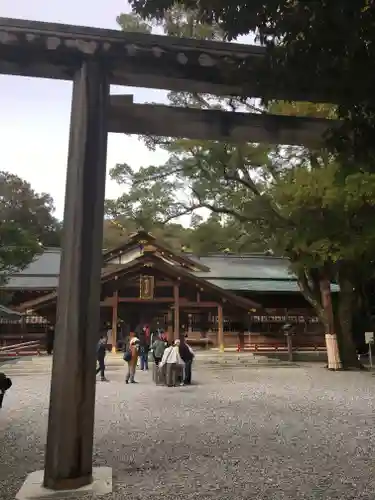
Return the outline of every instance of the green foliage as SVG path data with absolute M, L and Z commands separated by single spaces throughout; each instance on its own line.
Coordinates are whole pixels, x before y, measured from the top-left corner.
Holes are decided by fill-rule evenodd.
M 36 193 L 27 182 L 8 172 L 0 171 L 0 280 L 4 281 L 7 275 L 11 274 L 27 266 L 43 246 L 59 246 L 61 227 L 59 223 L 52 215 L 54 209 L 52 200 L 49 195 Z
M 372 144 L 375 111 L 372 95 L 374 72 L 370 69 L 374 63 L 373 25 L 375 10 L 364 1 L 326 2 L 253 1 L 228 3 L 221 0 L 195 2 L 183 0 L 176 5 L 172 0 L 132 0 L 133 9 L 144 17 L 162 25 L 167 34 L 220 39 L 232 39 L 252 31 L 256 32 L 260 41 L 267 46 L 266 56 L 257 68 L 247 66 L 246 60 L 227 77 L 238 82 L 256 74 L 264 94 L 263 109 L 256 108 L 253 101 L 184 93 L 170 93 L 169 98 L 172 105 L 213 109 L 244 110 L 342 119 L 342 126 L 337 134 L 329 136 L 325 150 L 313 151 L 298 147 L 284 147 L 270 148 L 254 144 L 240 146 L 207 141 L 173 140 L 169 138 L 144 138 L 150 148 L 163 147 L 170 155 L 169 162 L 159 167 L 146 167 L 137 172 L 122 171 L 122 178 L 134 189 L 140 185 L 145 194 L 161 181 L 174 191 L 176 213 L 187 213 L 203 207 L 222 217 L 221 222 L 214 217 L 205 223 L 207 229 L 235 225 L 238 235 L 257 236 L 264 246 L 289 258 L 293 269 L 297 273 L 304 295 L 316 309 L 327 330 L 331 331 L 328 314 L 321 301 L 320 284 L 330 279 L 337 279 L 341 287 L 339 309 L 342 338 L 352 360 L 356 361 L 351 334 L 352 303 L 359 279 L 373 271 L 374 233 L 373 229 L 375 150 Z M 337 105 L 269 101 L 276 81 L 279 89 L 303 98 L 307 88 L 315 94 L 333 98 Z M 204 249 L 204 228 L 201 220 L 194 230 Z M 211 237 L 221 247 L 220 237 Z
M 311 267 L 326 267 L 329 262 L 338 266 L 343 262 L 350 262 L 355 265 L 371 263 L 375 249 L 375 229 L 372 221 L 375 215 L 375 175 L 366 173 L 353 174 L 342 180 L 339 175 L 340 171 L 337 164 L 331 163 L 324 168 L 310 170 L 303 166 L 289 172 L 272 190 L 275 201 L 282 215 L 291 221 L 290 230 L 285 230 L 278 236 L 279 240 L 278 244 L 292 251 L 296 259 L 302 260 Z
M 207 221 L 206 225 L 219 224 L 235 227 L 239 241 L 248 235 L 264 249 L 269 248 L 275 252 L 289 257 L 294 263 L 299 262 L 304 269 L 315 267 L 327 269 L 327 263 L 363 259 L 372 253 L 373 237 L 371 229 L 361 230 L 372 216 L 372 175 L 361 173 L 347 175 L 335 158 L 328 150 L 310 151 L 301 147 L 269 147 L 255 144 L 235 145 L 206 141 L 148 137 L 145 141 L 150 148 L 162 147 L 171 155 L 166 165 L 145 167 L 136 172 L 127 166 L 118 166 L 110 172 L 113 178 L 131 188 L 125 199 L 133 196 L 132 206 L 141 207 L 150 221 L 152 216 L 159 222 L 203 207 L 222 217 L 221 222 Z M 159 19 L 168 34 L 185 35 L 188 28 L 191 36 L 200 36 L 204 32 L 209 37 L 219 39 L 225 36 L 217 24 L 207 27 L 196 22 L 197 13 L 192 14 L 174 6 Z M 169 98 L 173 105 L 207 108 L 231 109 L 253 108 L 253 102 L 186 93 L 170 93 Z M 338 111 L 333 105 L 277 101 L 269 103 L 266 111 L 271 113 L 336 118 Z M 126 212 L 120 198 L 114 205 L 114 211 Z M 165 9 L 170 7 L 169 2 L 164 2 Z M 193 9 L 193 4 L 183 3 Z M 368 197 L 364 203 L 365 189 Z M 152 5 L 151 1 L 142 5 Z
M 116 21 L 119 25 L 123 31 L 130 32 L 151 33 L 152 29 L 152 25 L 150 23 L 142 21 L 139 17 L 134 16 L 127 14 L 122 14 L 117 17 Z
M 30 236 L 30 234 L 12 222 L 3 222 L 2 220 L 0 227 L 0 285 L 6 281 L 6 277 L 26 267 L 31 262 L 35 255 L 41 251 L 41 247 L 36 239 Z
M 196 2 L 189 0 L 181 0 L 177 3 L 184 9 L 194 9 L 197 22 L 218 25 L 227 39 L 231 40 L 251 32 L 256 33 L 260 42 L 268 48 L 264 64 L 257 67 L 257 76 L 265 98 L 271 95 L 277 81 L 277 87 L 302 98 L 306 88 L 316 95 L 316 101 L 322 100 L 322 96 L 338 104 L 337 113 L 343 121 L 342 127 L 329 138 L 329 145 L 340 158 L 340 162 L 350 173 L 361 165 L 371 171 L 375 171 L 375 148 L 373 139 L 375 127 L 375 106 L 373 96 L 375 84 L 375 8 L 370 0 L 316 1 L 312 2 L 281 0 L 270 0 L 266 2 L 259 0 L 245 1 L 203 0 Z M 131 0 L 130 4 L 135 12 L 149 19 L 162 19 L 174 5 L 174 0 Z M 254 66 L 249 67 L 245 61 L 232 75 L 237 81 L 253 79 Z

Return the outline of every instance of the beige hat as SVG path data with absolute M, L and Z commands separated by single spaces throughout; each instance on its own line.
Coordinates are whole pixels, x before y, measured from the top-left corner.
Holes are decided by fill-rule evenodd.
M 174 345 L 177 346 L 181 345 L 180 344 L 180 340 L 178 339 L 177 339 L 174 341 Z

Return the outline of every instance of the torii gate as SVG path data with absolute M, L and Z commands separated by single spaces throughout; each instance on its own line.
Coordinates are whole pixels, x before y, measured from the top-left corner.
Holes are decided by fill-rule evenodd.
M 93 482 L 92 457 L 94 424 L 96 346 L 92 336 L 99 328 L 101 253 L 104 207 L 107 141 L 108 132 L 158 135 L 244 142 L 264 142 L 280 144 L 299 144 L 312 147 L 318 145 L 328 127 L 336 126 L 336 122 L 320 119 L 175 108 L 159 105 L 133 104 L 130 96 L 109 96 L 110 84 L 238 96 L 267 97 L 255 70 L 251 81 L 233 81 L 233 68 L 246 59 L 256 68 L 257 62 L 264 57 L 264 49 L 256 46 L 205 41 L 28 21 L 0 18 L 0 74 L 7 74 L 73 80 L 73 90 L 64 218 L 64 236 L 59 286 L 55 349 L 53 363 L 49 417 L 43 486 L 55 490 L 75 489 Z M 287 95 L 274 87 L 271 98 L 329 102 L 329 96 L 309 95 Z

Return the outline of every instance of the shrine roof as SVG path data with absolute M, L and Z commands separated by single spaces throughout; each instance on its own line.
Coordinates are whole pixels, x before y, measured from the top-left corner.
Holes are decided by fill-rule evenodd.
M 46 248 L 43 253 L 37 255 L 31 263 L 23 270 L 13 274 L 7 283 L 2 288 L 9 289 L 19 290 L 22 289 L 47 289 L 56 289 L 58 282 L 60 267 L 60 262 L 61 252 L 60 248 Z
M 267 287 L 263 291 L 272 290 L 271 283 L 276 280 L 289 280 L 296 283 L 294 288 L 289 291 L 297 291 L 296 277 L 289 272 L 287 259 L 268 256 L 251 255 L 237 256 L 213 255 L 199 258 L 195 256 L 182 254 L 181 257 L 202 266 L 208 270 L 204 271 L 197 270 L 192 273 L 196 276 L 210 281 L 219 280 L 223 288 L 235 290 L 234 286 L 241 285 L 238 290 L 245 291 L 245 279 L 249 290 L 253 289 L 249 280 L 262 280 L 258 285 L 253 285 L 254 291 L 263 285 Z M 38 255 L 30 265 L 22 271 L 13 275 L 3 288 L 7 289 L 55 289 L 58 285 L 60 262 L 60 249 L 56 248 L 46 249 L 43 254 Z
M 297 280 L 273 280 L 251 279 L 209 279 L 210 283 L 214 284 L 222 289 L 236 292 L 283 293 L 300 293 L 300 291 Z M 332 283 L 331 290 L 334 294 L 339 291 L 338 285 Z
M 253 300 L 239 296 L 229 290 L 225 290 L 208 281 L 193 274 L 187 270 L 181 267 L 174 266 L 160 258 L 154 254 L 148 254 L 139 256 L 131 261 L 129 261 L 125 264 L 111 265 L 102 269 L 101 278 L 101 282 L 102 286 L 109 282 L 120 281 L 124 276 L 128 276 L 135 273 L 141 274 L 145 268 L 149 269 L 152 268 L 157 269 L 167 276 L 172 276 L 176 279 L 180 279 L 197 285 L 203 287 L 214 294 L 220 295 L 223 299 L 241 308 L 248 310 L 255 308 L 261 310 L 261 305 Z M 19 305 L 17 309 L 23 310 L 46 307 L 45 306 L 55 302 L 57 297 L 57 292 L 55 289 L 52 293 L 30 300 Z
M 230 279 L 239 278 L 271 280 L 279 279 L 296 280 L 295 275 L 290 271 L 288 259 L 277 257 L 262 255 L 253 255 L 249 254 L 241 255 L 221 255 L 215 254 L 193 259 L 209 268 L 209 272 L 199 272 L 199 276 L 209 279 Z
M 218 254 L 199 257 L 188 254 L 182 254 L 181 258 L 200 264 L 205 271 L 198 270 L 191 273 L 195 276 L 204 279 L 226 290 L 242 292 L 283 292 L 298 293 L 299 289 L 296 277 L 289 269 L 288 259 L 263 255 L 228 255 Z M 13 275 L 3 288 L 10 290 L 53 290 L 57 288 L 59 279 L 60 257 L 60 248 L 48 248 L 42 254 L 38 255 L 27 268 Z M 333 292 L 336 285 L 332 285 Z M 103 255 L 109 255 L 109 251 Z
M 129 236 L 125 243 L 103 253 L 103 264 L 102 277 L 120 270 L 143 255 L 151 255 L 167 264 L 173 265 L 176 269 L 206 281 L 225 290 L 236 292 L 250 292 L 299 293 L 299 289 L 296 276 L 290 271 L 288 259 L 273 256 L 258 254 L 210 254 L 199 257 L 189 253 L 180 253 L 172 251 L 161 243 L 150 233 L 141 230 Z M 10 290 L 54 290 L 58 287 L 60 262 L 60 248 L 47 248 L 42 254 L 38 255 L 28 267 L 22 271 L 13 275 L 3 288 Z M 332 284 L 332 290 L 337 292 L 337 287 Z

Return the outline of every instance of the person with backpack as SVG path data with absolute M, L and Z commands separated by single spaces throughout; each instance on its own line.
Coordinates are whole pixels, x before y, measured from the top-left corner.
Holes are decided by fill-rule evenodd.
M 132 383 L 136 383 L 135 379 L 135 375 L 137 364 L 139 352 L 139 339 L 136 337 L 134 337 L 130 340 L 129 347 L 125 352 L 124 356 L 124 360 L 127 362 L 128 368 L 127 374 L 125 380 L 125 384 Z
M 163 357 L 164 352 L 166 348 L 166 343 L 163 337 L 162 333 L 159 333 L 157 338 L 155 340 L 152 345 L 152 349 L 155 365 L 158 366 L 161 361 Z
M 11 379 L 7 377 L 6 376 L 4 373 L 0 373 L 0 409 L 2 408 L 3 398 L 4 400 L 5 393 L 12 385 Z
M 105 376 L 105 358 L 107 347 L 107 337 L 104 335 L 102 335 L 97 345 L 97 355 L 98 367 L 96 371 L 97 375 L 100 371 L 101 377 L 101 381 L 106 382 L 108 381 Z

